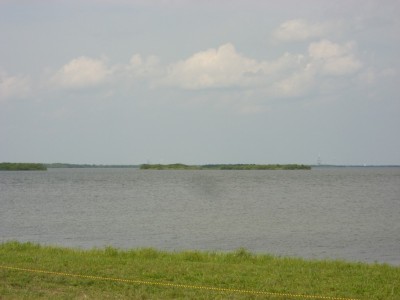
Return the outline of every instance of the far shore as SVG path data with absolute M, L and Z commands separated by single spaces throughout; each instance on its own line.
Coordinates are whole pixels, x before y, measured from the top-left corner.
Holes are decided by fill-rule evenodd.
M 173 164 L 144 164 L 140 166 L 140 170 L 310 170 L 311 168 L 310 166 L 299 164 L 218 164 L 196 165 L 188 165 L 180 163 Z

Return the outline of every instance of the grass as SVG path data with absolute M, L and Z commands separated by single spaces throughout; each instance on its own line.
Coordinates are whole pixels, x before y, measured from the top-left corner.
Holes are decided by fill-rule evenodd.
M 44 246 L 30 243 L 8 242 L 0 245 L 0 265 L 19 268 L 34 269 L 85 275 L 176 284 L 259 291 L 274 293 L 304 295 L 305 297 L 282 295 L 257 294 L 155 285 L 113 281 L 30 272 L 0 268 L 0 299 L 163 299 L 327 299 L 342 298 L 365 299 L 400 299 L 400 268 L 383 264 L 352 263 L 340 261 L 317 261 L 252 254 L 243 249 L 228 253 L 200 252 L 196 251 L 174 252 L 166 252 L 149 249 L 121 250 L 110 247 L 102 249 L 83 250 Z M 305 296 L 322 296 L 327 298 L 309 298 Z

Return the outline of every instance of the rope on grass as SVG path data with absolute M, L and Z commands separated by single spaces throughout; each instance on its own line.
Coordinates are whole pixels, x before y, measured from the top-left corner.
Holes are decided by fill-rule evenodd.
M 287 297 L 309 299 L 339 300 L 358 300 L 360 299 L 326 296 L 285 293 L 252 290 L 216 287 L 206 286 L 192 285 L 172 283 L 151 281 L 140 280 L 126 279 L 107 277 L 88 275 L 59 272 L 44 270 L 33 269 L 7 266 L 0 265 L 0 269 L 6 269 L 10 270 L 44 274 L 53 275 L 73 277 L 89 279 L 108 281 L 120 282 L 137 284 L 158 286 L 165 287 L 171 287 L 187 289 L 207 290 L 212 291 L 231 293 L 237 293 L 259 295 L 282 297 Z

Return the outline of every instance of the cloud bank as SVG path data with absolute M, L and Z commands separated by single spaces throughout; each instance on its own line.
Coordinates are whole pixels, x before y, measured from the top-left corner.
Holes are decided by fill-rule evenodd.
M 69 89 L 77 89 L 91 87 L 98 85 L 104 82 L 107 77 L 111 72 L 106 66 L 104 61 L 102 60 L 81 56 L 72 60 L 63 66 L 50 78 L 50 83 L 58 87 Z
M 173 64 L 168 67 L 165 82 L 166 84 L 187 89 L 222 88 L 240 86 L 245 86 L 249 84 L 249 77 L 262 70 L 262 66 L 255 60 L 244 56 L 237 52 L 235 48 L 230 42 L 217 48 L 199 52 L 194 54 L 187 59 Z
M 286 42 L 291 42 L 306 41 L 312 39 L 325 37 L 339 29 L 339 25 L 331 22 L 317 22 L 313 23 L 303 19 L 293 19 L 287 21 L 283 23 L 273 32 L 273 36 L 277 41 Z
M 15 98 L 19 98 L 27 96 L 31 91 L 31 80 L 26 76 L 15 76 L 9 75 L 4 72 L 0 72 L 0 102 Z
M 124 64 L 110 64 L 103 58 L 96 58 L 81 56 L 72 59 L 48 76 L 46 86 L 53 90 L 69 90 L 96 89 L 105 86 L 110 89 L 109 94 L 113 94 L 117 90 L 127 88 L 131 91 L 139 85 L 156 89 L 169 88 L 187 90 L 208 90 L 223 89 L 246 93 L 253 91 L 268 98 L 283 98 L 302 97 L 311 92 L 318 93 L 319 86 L 328 80 L 331 87 L 336 81 L 348 80 L 349 76 L 368 78 L 374 78 L 374 71 L 364 64 L 358 55 L 355 41 L 335 42 L 325 37 L 336 30 L 338 25 L 328 22 L 313 23 L 302 19 L 293 19 L 281 24 L 272 34 L 275 39 L 284 42 L 300 42 L 309 41 L 304 53 L 293 53 L 285 52 L 275 59 L 271 60 L 259 60 L 240 53 L 232 42 L 222 44 L 217 47 L 196 52 L 186 58 L 166 64 L 162 63 L 159 57 L 152 55 L 144 56 L 137 53 L 133 54 L 128 62 Z M 27 76 L 9 76 L 5 73 L 0 73 L 0 99 L 27 95 L 30 90 L 32 83 Z M 360 75 L 364 69 L 368 69 L 368 74 Z
M 359 70 L 362 66 L 361 61 L 356 58 L 354 51 L 354 43 L 347 43 L 343 45 L 336 44 L 328 40 L 321 40 L 321 41 L 309 44 L 308 52 L 309 56 L 313 62 L 321 70 L 321 74 L 328 75 L 341 75 L 350 74 L 355 72 Z

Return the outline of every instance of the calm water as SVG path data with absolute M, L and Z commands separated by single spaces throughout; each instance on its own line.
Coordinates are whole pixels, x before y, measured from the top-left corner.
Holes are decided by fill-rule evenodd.
M 0 172 L 0 241 L 17 240 L 86 248 L 110 245 L 123 248 L 150 247 L 171 250 L 193 249 L 210 250 L 232 250 L 242 246 L 252 251 L 310 258 L 337 258 L 349 260 L 372 262 L 385 262 L 400 266 L 400 168 L 349 168 L 321 169 L 306 171 L 146 171 L 131 169 L 51 169 L 46 172 Z

